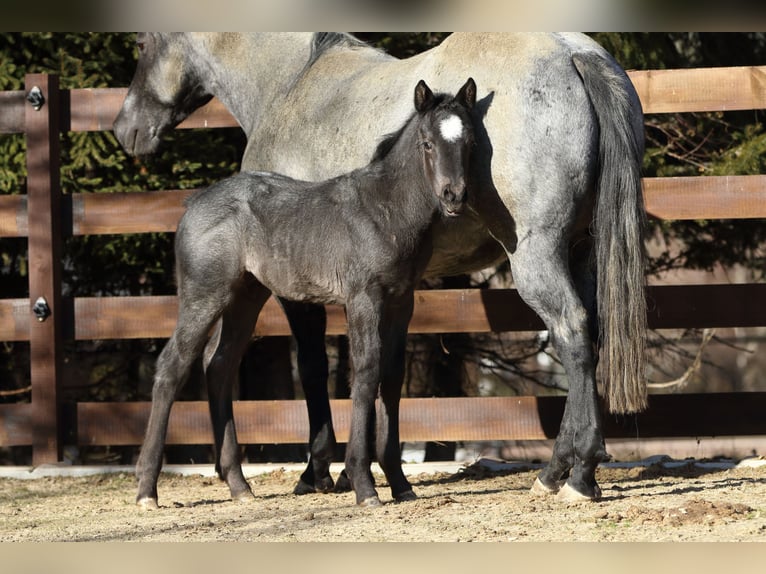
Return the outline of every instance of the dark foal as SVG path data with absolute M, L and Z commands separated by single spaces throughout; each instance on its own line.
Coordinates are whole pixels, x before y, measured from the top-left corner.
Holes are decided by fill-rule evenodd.
M 242 173 L 222 181 L 191 197 L 179 225 L 175 242 L 179 311 L 176 329 L 159 357 L 154 384 L 151 414 L 137 467 L 139 504 L 150 509 L 157 506 L 157 486 L 170 408 L 195 359 L 203 354 L 215 440 L 217 473 L 227 482 L 233 499 L 250 500 L 253 494 L 242 473 L 232 409 L 232 390 L 242 352 L 251 336 L 261 308 L 272 293 L 290 301 L 345 304 L 353 368 L 351 432 L 345 462 L 358 504 L 380 505 L 370 474 L 371 427 L 378 391 L 382 402 L 376 417 L 375 452 L 397 501 L 416 497 L 401 469 L 398 423 L 398 410 L 404 370 L 406 334 L 412 311 L 415 288 L 431 256 L 431 226 L 438 218 L 459 215 L 465 202 L 468 161 L 474 138 L 471 114 L 476 98 L 476 86 L 470 78 L 454 97 L 434 94 L 421 79 L 414 92 L 415 113 L 401 129 L 381 142 L 370 165 L 322 183 L 300 182 L 274 173 Z M 208 334 L 220 318 L 221 324 L 208 342 Z

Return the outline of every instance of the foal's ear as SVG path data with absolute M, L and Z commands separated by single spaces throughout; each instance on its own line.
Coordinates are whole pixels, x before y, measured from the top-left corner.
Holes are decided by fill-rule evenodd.
M 423 113 L 432 107 L 434 102 L 434 95 L 430 88 L 426 84 L 423 80 L 420 80 L 415 88 L 414 99 L 415 108 L 418 112 Z
M 461 88 L 456 96 L 456 100 L 470 110 L 474 107 L 476 100 L 476 85 L 473 78 L 469 77 L 465 84 Z

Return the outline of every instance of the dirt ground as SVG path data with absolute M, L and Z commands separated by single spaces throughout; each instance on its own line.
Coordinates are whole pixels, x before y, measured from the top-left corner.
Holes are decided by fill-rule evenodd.
M 599 503 L 564 505 L 552 497 L 534 498 L 529 491 L 538 470 L 493 471 L 477 463 L 454 473 L 423 474 L 409 477 L 420 499 L 400 504 L 393 503 L 382 476 L 375 476 L 384 506 L 372 509 L 356 507 L 352 493 L 292 495 L 298 472 L 279 470 L 249 478 L 256 498 L 247 504 L 229 501 L 227 487 L 216 478 L 162 474 L 159 485 L 160 510 L 142 511 L 134 504 L 135 478 L 127 472 L 74 478 L 0 479 L 0 542 L 38 541 L 393 541 L 766 541 L 766 467 L 710 468 L 691 460 L 671 466 L 662 463 L 630 468 L 600 467 L 596 475 L 604 494 Z

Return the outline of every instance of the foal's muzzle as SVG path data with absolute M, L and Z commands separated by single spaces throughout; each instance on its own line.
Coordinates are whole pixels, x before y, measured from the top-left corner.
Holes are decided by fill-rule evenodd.
M 442 190 L 439 197 L 441 204 L 443 213 L 450 217 L 458 216 L 462 211 L 464 207 L 466 198 L 466 185 L 462 182 L 445 184 Z

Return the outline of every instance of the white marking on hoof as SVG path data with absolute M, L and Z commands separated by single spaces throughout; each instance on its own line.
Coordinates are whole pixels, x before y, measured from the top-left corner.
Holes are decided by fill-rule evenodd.
M 530 493 L 535 496 L 541 497 L 555 495 L 559 492 L 560 485 L 557 482 L 557 488 L 551 488 L 542 483 L 537 477 L 534 483 L 530 490 Z
M 137 500 L 136 505 L 143 510 L 149 511 L 159 509 L 158 504 L 156 499 L 147 497 Z
M 440 122 L 439 127 L 442 136 L 446 141 L 451 142 L 457 141 L 463 135 L 463 127 L 462 120 L 456 115 L 451 115 L 447 118 L 446 118 Z
M 383 506 L 378 496 L 373 496 L 359 502 L 358 505 L 362 507 L 378 507 Z
M 581 493 L 576 490 L 567 483 L 564 485 L 556 496 L 558 501 L 570 504 L 596 501 L 601 498 L 601 492 L 600 488 L 596 487 L 595 497 L 591 497 Z

